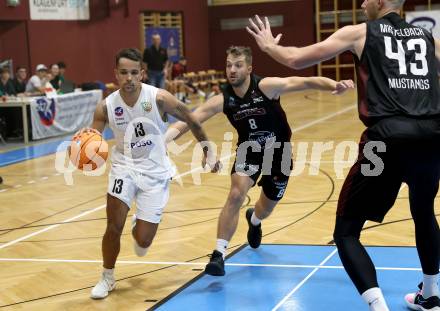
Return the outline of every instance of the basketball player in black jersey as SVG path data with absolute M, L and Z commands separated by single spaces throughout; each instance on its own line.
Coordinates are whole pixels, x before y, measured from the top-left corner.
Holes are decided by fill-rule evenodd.
M 277 203 L 283 197 L 291 171 L 291 150 L 290 146 L 291 132 L 285 113 L 280 104 L 280 95 L 289 92 L 309 89 L 328 90 L 337 95 L 354 86 L 351 80 L 337 82 L 330 79 L 318 77 L 260 78 L 252 73 L 252 57 L 250 47 L 232 47 L 227 50 L 226 71 L 228 82 L 222 93 L 211 98 L 194 112 L 194 116 L 202 123 L 218 113 L 223 112 L 238 133 L 237 156 L 231 172 L 231 188 L 226 202 L 219 216 L 217 232 L 217 247 L 213 252 L 205 272 L 211 275 L 224 275 L 224 260 L 228 244 L 237 228 L 239 212 L 248 192 L 257 182 L 260 175 L 262 176 L 258 184 L 262 189 L 259 199 L 256 203 L 255 208 L 249 208 L 246 212 L 246 216 L 249 227 L 247 236 L 250 247 L 256 248 L 260 245 L 262 236 L 261 221 L 269 216 Z M 169 128 L 166 139 L 170 141 L 170 134 L 178 130 L 178 137 L 188 130 L 186 123 L 179 122 Z
M 415 310 L 440 310 L 438 279 L 440 254 L 439 245 L 439 228 L 434 213 L 434 200 L 438 190 L 440 171 L 440 94 L 437 74 L 440 62 L 440 41 L 434 39 L 428 31 L 408 24 L 399 15 L 405 0 L 364 0 L 362 7 L 369 21 L 358 25 L 343 27 L 326 40 L 303 48 L 278 46 L 281 35 L 273 36 L 267 18 L 264 22 L 257 16 L 247 29 L 261 49 L 279 62 L 296 69 L 307 67 L 332 58 L 345 51 L 351 51 L 354 56 L 359 82 L 358 88 L 359 114 L 367 129 L 361 137 L 359 158 L 352 168 L 344 184 L 339 198 L 334 238 L 344 267 L 360 293 L 370 306 L 370 310 L 389 310 L 377 282 L 375 267 L 359 240 L 362 228 L 366 220 L 381 222 L 394 203 L 403 181 L 408 184 L 410 206 L 415 225 L 416 244 L 423 272 L 423 287 L 420 293 L 406 295 L 407 306 Z M 362 173 L 362 164 L 371 164 L 366 158 L 368 143 L 374 141 L 383 164 L 383 171 L 377 176 L 368 176 Z

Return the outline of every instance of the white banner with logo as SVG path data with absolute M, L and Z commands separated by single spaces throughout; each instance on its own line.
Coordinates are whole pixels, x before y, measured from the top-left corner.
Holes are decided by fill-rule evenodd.
M 31 102 L 30 107 L 31 112 L 32 134 L 32 139 L 40 139 L 48 137 L 63 135 L 74 132 L 84 127 L 90 126 L 92 122 L 95 109 L 98 102 L 102 100 L 102 90 L 93 90 L 89 91 L 62 95 L 53 98 L 43 97 L 34 98 Z
M 90 20 L 89 0 L 29 0 L 30 12 L 31 20 Z
M 434 10 L 430 11 L 422 11 L 406 12 L 406 21 L 411 24 L 417 26 L 422 27 L 426 29 L 433 34 L 434 38 L 440 39 L 440 10 Z

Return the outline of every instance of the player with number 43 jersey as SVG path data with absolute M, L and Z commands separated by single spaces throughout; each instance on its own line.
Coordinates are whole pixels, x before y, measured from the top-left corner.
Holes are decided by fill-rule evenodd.
M 366 126 L 371 126 L 388 117 L 405 116 L 423 119 L 436 117 L 440 116 L 438 73 L 436 69 L 438 60 L 434 57 L 435 53 L 434 39 L 431 34 L 425 29 L 413 26 L 407 23 L 396 14 L 389 14 L 381 18 L 367 23 L 365 47 L 360 57 L 354 55 L 357 70 L 358 82 L 358 95 L 360 117 Z M 384 137 L 395 135 L 396 126 L 380 126 L 380 130 Z M 382 66 L 376 66 L 379 61 Z M 410 134 L 413 129 L 408 129 Z
M 284 93 L 309 89 L 331 91 L 335 94 L 340 94 L 354 86 L 351 80 L 337 82 L 327 78 L 317 77 L 260 78 L 252 73 L 252 56 L 250 48 L 233 46 L 227 50 L 226 71 L 228 82 L 222 93 L 211 98 L 193 113 L 199 122 L 204 122 L 216 114 L 222 112 L 226 115 L 232 126 L 238 131 L 238 140 L 235 160 L 231 173 L 231 188 L 226 202 L 221 212 L 218 222 L 217 245 L 205 270 L 209 275 L 224 275 L 224 259 L 228 244 L 237 227 L 240 209 L 250 188 L 256 184 L 260 175 L 263 175 L 257 184 L 263 188 L 259 199 L 255 205 L 255 211 L 252 207 L 246 211 L 246 217 L 249 225 L 248 236 L 248 241 L 251 247 L 256 248 L 260 245 L 262 236 L 261 221 L 268 217 L 279 200 L 283 197 L 289 178 L 292 167 L 292 155 L 290 142 L 291 132 L 285 113 L 280 105 L 280 96 Z M 177 132 L 177 138 L 189 129 L 184 122 L 179 122 L 169 128 L 167 135 L 167 141 Z
M 323 41 L 306 47 L 286 47 L 279 45 L 281 34 L 273 36 L 268 18 L 262 20 L 257 15 L 246 29 L 254 38 L 261 49 L 277 61 L 295 69 L 301 69 L 332 58 L 348 50 L 354 55 L 358 79 L 358 100 L 359 116 L 367 128 L 361 136 L 358 158 L 350 170 L 339 195 L 334 238 L 342 263 L 354 284 L 371 311 L 389 311 L 387 303 L 379 286 L 374 265 L 360 241 L 362 229 L 367 220 L 381 222 L 395 202 L 404 181 L 408 186 L 410 207 L 415 226 L 416 245 L 423 273 L 422 291 L 404 296 L 409 309 L 440 311 L 439 269 L 440 253 L 440 239 L 439 228 L 434 209 L 434 202 L 439 188 L 440 172 L 440 94 L 438 76 L 440 69 L 440 40 L 434 38 L 428 30 L 407 23 L 401 16 L 405 0 L 364 0 L 361 6 L 367 18 L 368 22 L 343 27 Z M 371 157 L 381 160 L 379 165 L 372 164 Z M 376 167 L 374 173 L 367 168 Z

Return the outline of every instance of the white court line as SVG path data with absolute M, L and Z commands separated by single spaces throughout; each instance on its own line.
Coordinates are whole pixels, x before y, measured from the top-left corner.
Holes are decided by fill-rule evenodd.
M 61 224 L 69 222 L 77 219 L 99 210 L 103 209 L 107 205 L 102 205 L 90 210 L 82 213 L 78 215 L 71 218 L 65 220 L 58 224 L 52 225 L 48 227 L 43 229 L 27 235 L 11 241 L 7 243 L 0 246 L 0 250 L 7 247 L 15 244 L 22 241 L 50 230 L 55 228 L 61 225 Z M 357 105 L 353 105 L 343 109 L 326 116 L 305 124 L 298 127 L 292 130 L 292 133 L 294 133 L 312 126 L 316 124 L 327 120 L 341 114 L 354 109 Z M 200 170 L 205 170 L 201 166 L 186 172 L 178 175 L 174 177 L 176 179 Z M 54 176 L 58 176 L 62 174 L 59 173 L 55 173 Z M 228 158 L 234 156 L 232 154 L 226 157 Z
M 281 268 L 293 268 L 316 269 L 344 269 L 344 266 L 304 265 L 278 264 L 264 264 L 242 263 L 227 263 L 226 261 L 225 266 L 248 267 L 258 267 Z M 67 259 L 31 258 L 0 258 L 0 262 L 41 262 L 64 263 L 102 263 L 102 260 L 89 260 Z M 185 262 L 151 261 L 142 261 L 122 260 L 118 260 L 116 264 L 135 264 L 158 265 L 169 265 L 192 266 L 205 266 L 207 262 Z M 401 271 L 422 271 L 422 268 L 396 267 L 377 267 L 376 270 Z
M 275 311 L 279 309 L 293 294 L 307 282 L 307 280 L 311 278 L 327 261 L 331 259 L 331 258 L 337 251 L 337 249 L 334 249 L 328 256 L 311 272 L 290 292 L 271 310 Z
M 63 224 L 77 219 L 104 208 L 106 206 L 105 204 L 95 208 L 82 213 L 78 215 L 65 220 L 57 224 L 52 225 L 41 230 L 32 233 L 22 237 L 9 242 L 2 245 L 0 245 L 0 249 L 13 245 L 19 242 L 40 234 L 50 230 L 58 227 Z
M 292 130 L 292 134 L 293 133 L 300 131 L 304 129 L 332 118 L 338 115 L 342 114 L 351 110 L 357 107 L 357 105 L 353 105 L 326 116 L 313 121 L 297 127 Z

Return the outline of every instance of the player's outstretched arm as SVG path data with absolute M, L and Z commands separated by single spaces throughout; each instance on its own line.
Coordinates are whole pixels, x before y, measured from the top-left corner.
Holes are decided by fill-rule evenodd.
M 265 52 L 277 61 L 291 68 L 298 69 L 309 67 L 318 63 L 332 58 L 345 51 L 351 51 L 359 56 L 361 55 L 365 43 L 366 27 L 366 23 L 350 26 L 346 26 L 340 29 L 324 41 L 308 46 L 300 48 L 296 47 L 284 47 L 279 45 L 281 34 L 275 37 L 272 34 L 269 21 L 266 16 L 264 23 L 257 15 L 254 19 L 250 19 L 250 26 L 245 29 L 253 36 L 261 50 Z
M 343 80 L 338 82 L 328 78 L 322 77 L 288 77 L 284 78 L 270 77 L 261 80 L 259 87 L 267 97 L 272 99 L 277 98 L 281 95 L 290 92 L 312 89 L 326 91 L 330 91 L 334 94 L 343 94 L 346 90 L 354 88 L 354 82 L 351 80 Z
M 192 133 L 196 139 L 200 142 L 209 142 L 208 138 L 200 123 L 186 106 L 170 93 L 167 91 L 159 89 L 156 97 L 156 102 L 163 112 L 167 113 L 173 116 L 179 120 L 185 122 Z M 204 157 L 202 161 L 203 168 L 207 162 L 210 167 L 212 172 L 217 172 L 220 168 L 220 162 L 215 159 L 215 155 L 210 151 L 210 148 L 204 147 L 203 149 Z
M 216 114 L 222 111 L 223 107 L 223 96 L 224 95 L 220 94 L 212 97 L 196 109 L 192 114 L 196 120 L 200 123 L 202 123 L 209 119 Z M 171 141 L 180 137 L 189 130 L 188 124 L 182 121 L 180 121 L 173 124 L 168 130 L 166 134 L 166 141 L 167 143 Z

